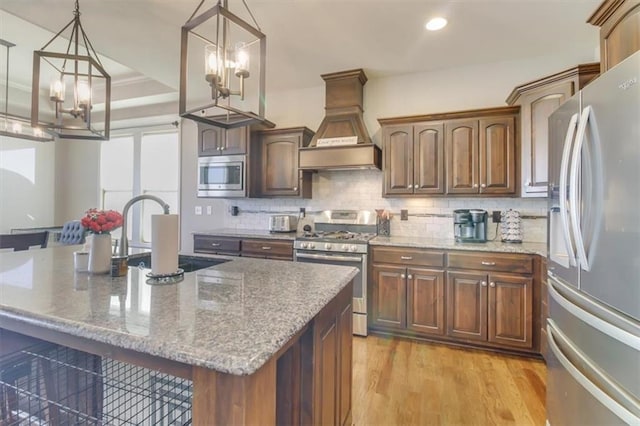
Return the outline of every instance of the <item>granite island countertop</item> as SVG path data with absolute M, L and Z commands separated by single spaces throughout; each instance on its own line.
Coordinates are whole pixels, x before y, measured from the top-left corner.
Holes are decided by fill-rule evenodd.
M 268 239 L 289 240 L 293 241 L 296 236 L 296 231 L 288 232 L 271 232 L 267 230 L 259 229 L 243 229 L 221 228 L 219 229 L 198 231 L 194 231 L 192 234 L 233 237 L 242 238 L 255 238 Z
M 53 248 L 4 253 L 0 253 L 0 328 L 4 320 L 25 323 L 114 346 L 235 375 L 253 374 L 307 324 L 333 298 L 346 286 L 357 273 L 357 268 L 246 258 L 237 258 L 216 266 L 185 274 L 183 281 L 176 284 L 150 285 L 146 283 L 148 270 L 130 266 L 127 277 L 112 278 L 108 275 L 94 275 L 73 272 L 73 252 L 76 246 L 61 246 Z
M 476 251 L 508 253 L 537 254 L 545 258 L 547 254 L 547 248 L 546 243 L 537 243 L 525 242 L 518 244 L 489 241 L 485 243 L 459 243 L 451 239 L 439 239 L 423 237 L 412 237 L 392 236 L 388 237 L 378 236 L 368 242 L 373 246 L 390 246 L 439 249 Z

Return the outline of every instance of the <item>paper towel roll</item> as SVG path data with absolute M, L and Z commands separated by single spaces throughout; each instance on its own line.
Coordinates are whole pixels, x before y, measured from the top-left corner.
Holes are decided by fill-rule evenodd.
M 163 214 L 161 215 L 152 215 L 152 251 L 151 256 L 152 274 L 157 275 L 171 274 L 177 272 L 178 268 L 178 215 L 172 214 Z

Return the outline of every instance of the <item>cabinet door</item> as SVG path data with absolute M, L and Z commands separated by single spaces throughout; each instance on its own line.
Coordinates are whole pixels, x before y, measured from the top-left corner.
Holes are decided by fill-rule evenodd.
M 317 393 L 315 397 L 315 405 L 318 409 L 316 424 L 323 425 L 332 424 L 336 424 L 338 414 L 336 408 L 338 400 L 337 390 L 338 382 L 338 361 L 337 357 L 340 339 L 337 318 L 334 316 L 322 321 L 317 321 L 315 327 L 318 328 L 314 344 L 316 353 L 315 355 L 317 370 L 315 375 Z
M 441 123 L 428 123 L 430 124 L 418 125 L 414 127 L 413 181 L 414 185 L 414 192 L 417 194 L 443 194 L 445 189 L 444 184 L 444 125 Z
M 406 325 L 406 268 L 402 267 L 385 266 L 373 265 L 372 270 L 373 279 L 372 282 L 372 300 L 371 325 L 387 328 L 404 329 Z
M 226 130 L 226 135 L 222 151 L 223 155 L 227 155 L 244 154 L 247 152 L 247 144 L 249 136 L 249 127 L 240 127 Z
M 487 119 L 481 119 L 479 123 L 480 127 L 480 152 L 479 161 L 480 183 L 480 194 L 514 194 L 516 190 L 516 169 L 515 152 L 516 148 L 515 133 L 515 119 L 511 117 L 498 117 Z
M 453 120 L 445 124 L 445 134 L 447 165 L 447 193 L 452 194 L 476 194 L 479 192 L 478 175 L 478 120 Z
M 339 381 L 337 414 L 338 416 L 338 425 L 345 425 L 350 424 L 352 404 L 352 384 L 353 350 L 352 346 L 353 334 L 353 307 L 350 301 L 342 310 L 339 316 L 338 321 L 339 341 L 340 345 L 338 353 L 338 373 Z
M 384 191 L 385 195 L 394 194 L 413 194 L 413 178 L 414 177 L 413 166 L 414 162 L 413 157 L 414 153 L 413 146 L 413 126 L 409 125 L 401 126 L 389 126 L 383 128 L 384 158 Z
M 602 26 L 600 34 L 600 41 L 602 72 L 605 72 L 632 54 L 640 49 L 640 3 L 636 0 L 628 0 L 625 2 L 621 2 L 618 8 L 607 20 Z
M 269 196 L 290 196 L 299 194 L 298 149 L 301 137 L 298 135 L 267 135 L 263 137 L 262 146 L 262 195 Z
M 521 172 L 522 176 L 522 196 L 546 196 L 548 184 L 548 118 L 563 102 L 574 94 L 576 89 L 575 83 L 573 79 L 563 81 L 553 85 L 542 87 L 521 97 L 521 117 L 522 130 L 521 134 L 522 160 Z
M 452 337 L 468 340 L 487 341 L 487 276 L 483 274 L 456 272 L 447 272 L 447 334 Z
M 435 270 L 416 268 L 409 268 L 407 272 L 407 329 L 415 331 L 422 334 L 440 335 L 444 335 L 445 327 L 444 302 L 444 272 L 441 270 Z
M 533 341 L 532 336 L 533 319 L 532 315 L 533 303 L 532 278 L 508 274 L 489 274 L 488 309 L 488 342 L 524 348 L 532 348 Z
M 219 127 L 209 126 L 198 122 L 198 154 L 201 156 L 222 155 L 220 148 L 224 146 L 224 129 Z

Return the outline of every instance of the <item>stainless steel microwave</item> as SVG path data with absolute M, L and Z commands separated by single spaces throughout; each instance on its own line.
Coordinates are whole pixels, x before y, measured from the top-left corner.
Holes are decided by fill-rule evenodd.
M 198 157 L 198 197 L 246 197 L 246 155 L 233 155 L 231 156 L 220 156 Z

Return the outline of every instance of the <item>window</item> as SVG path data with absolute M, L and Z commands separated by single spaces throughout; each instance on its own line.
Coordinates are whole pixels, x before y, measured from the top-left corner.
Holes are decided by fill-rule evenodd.
M 179 139 L 177 131 L 148 133 L 140 131 L 131 135 L 115 137 L 101 144 L 101 176 L 102 208 L 116 210 L 122 212 L 126 202 L 136 195 L 145 194 L 157 196 L 169 204 L 172 213 L 178 213 L 179 161 Z M 127 222 L 128 226 L 127 232 L 130 246 L 148 245 L 151 240 L 151 215 L 163 213 L 161 207 L 155 202 L 147 200 L 134 204 L 128 212 Z M 114 238 L 120 238 L 120 229 L 114 233 Z

